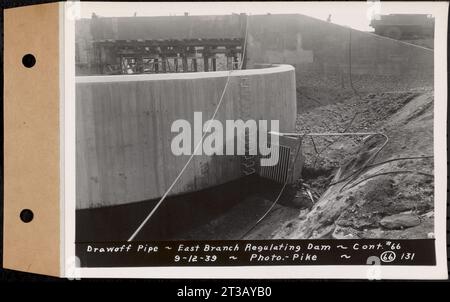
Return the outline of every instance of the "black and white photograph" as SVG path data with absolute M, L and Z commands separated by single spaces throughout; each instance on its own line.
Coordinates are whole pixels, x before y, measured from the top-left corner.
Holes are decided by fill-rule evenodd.
M 346 3 L 290 2 L 222 2 L 142 3 L 75 2 L 67 8 L 74 10 L 74 49 L 75 167 L 75 240 L 77 265 L 82 268 L 188 266 L 275 266 L 334 265 L 431 266 L 436 266 L 437 219 L 438 204 L 445 205 L 445 195 L 438 197 L 436 190 L 437 148 L 436 136 L 440 135 L 435 113 L 446 109 L 446 83 L 438 82 L 436 53 L 446 54 L 447 3 L 362 1 Z

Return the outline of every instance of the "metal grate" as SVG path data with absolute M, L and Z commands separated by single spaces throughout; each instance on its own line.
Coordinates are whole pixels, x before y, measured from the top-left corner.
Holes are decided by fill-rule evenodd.
M 275 165 L 265 166 L 260 165 L 259 176 L 281 183 L 285 183 L 288 179 L 290 170 L 290 166 L 291 148 L 287 146 L 279 145 L 278 148 L 273 149 L 276 155 L 278 152 L 278 161 Z M 269 156 L 264 156 L 263 158 L 269 158 Z
M 281 183 L 292 183 L 300 175 L 303 163 L 303 159 L 300 153 L 301 142 L 301 138 L 286 137 L 280 136 L 279 139 L 278 148 L 274 148 L 274 152 L 278 152 L 278 161 L 275 165 L 263 166 L 261 164 L 261 159 L 266 158 L 264 159 L 274 158 L 274 155 L 261 156 L 263 155 L 247 155 L 243 156 L 242 165 L 241 164 L 243 175 L 257 174 L 261 177 Z M 246 141 L 247 143 L 247 136 Z M 247 151 L 247 144 L 246 149 Z

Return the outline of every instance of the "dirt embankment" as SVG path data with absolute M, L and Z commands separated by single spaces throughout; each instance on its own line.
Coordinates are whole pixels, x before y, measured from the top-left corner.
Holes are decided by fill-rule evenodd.
M 433 154 L 433 91 L 419 92 L 369 94 L 361 100 L 355 97 L 343 103 L 319 107 L 298 116 L 298 132 L 380 132 L 388 136 L 388 142 L 382 135 L 342 137 L 330 137 L 306 139 L 303 144 L 303 152 L 306 158 L 304 180 L 299 181 L 298 199 L 308 199 L 303 192 L 319 195 L 315 202 L 299 212 L 299 216 L 287 222 L 280 228 L 272 233 L 272 238 L 425 238 L 433 236 L 434 200 Z M 320 176 L 314 175 L 314 171 L 319 171 Z
M 320 238 L 425 238 L 433 236 L 434 200 L 433 158 L 427 157 L 433 154 L 433 91 L 401 92 L 367 94 L 361 99 L 353 95 L 344 102 L 317 107 L 298 115 L 297 131 L 303 133 L 344 132 L 380 132 L 388 137 L 387 144 L 384 135 L 337 137 L 324 137 L 304 138 L 302 149 L 306 161 L 301 178 L 292 186 L 285 189 L 278 202 L 259 224 L 255 225 L 271 206 L 281 189 L 281 185 L 260 182 L 254 194 L 206 224 L 180 235 L 180 239 L 255 239 L 286 238 L 297 239 Z

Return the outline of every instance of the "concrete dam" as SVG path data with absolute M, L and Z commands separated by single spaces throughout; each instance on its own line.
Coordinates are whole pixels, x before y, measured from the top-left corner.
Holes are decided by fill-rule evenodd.
M 113 76 L 88 76 L 78 77 L 76 82 L 77 140 L 77 205 L 79 209 L 123 204 L 161 197 L 181 170 L 190 156 L 185 155 L 175 156 L 171 149 L 171 141 L 175 134 L 171 132 L 171 124 L 178 119 L 184 119 L 194 125 L 194 112 L 201 112 L 205 122 L 212 116 L 226 85 L 221 107 L 214 118 L 224 124 L 226 120 L 256 120 L 278 120 L 280 131 L 291 132 L 295 130 L 296 111 L 295 80 L 294 68 L 288 64 L 257 69 L 192 73 L 178 73 Z M 240 156 L 215 155 L 211 156 L 203 154 L 194 156 L 189 166 L 171 191 L 172 195 L 196 191 L 231 181 L 243 176 L 240 160 Z

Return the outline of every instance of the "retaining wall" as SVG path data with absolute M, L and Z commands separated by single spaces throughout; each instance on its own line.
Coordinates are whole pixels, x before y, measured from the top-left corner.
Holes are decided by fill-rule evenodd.
M 434 61 L 434 54 L 433 50 L 418 46 L 333 24 L 303 15 L 267 15 L 251 16 L 249 22 L 249 31 L 247 49 L 249 66 L 255 63 L 281 63 L 294 65 L 296 69 L 299 110 L 303 110 L 313 106 L 330 103 L 346 98 L 354 94 L 351 83 L 356 91 L 361 93 L 420 89 L 426 87 L 433 87 Z

